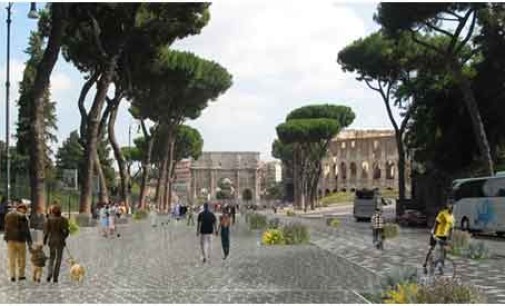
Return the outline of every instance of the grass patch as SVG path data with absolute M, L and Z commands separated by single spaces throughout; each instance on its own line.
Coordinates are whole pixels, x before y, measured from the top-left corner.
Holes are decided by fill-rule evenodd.
M 333 193 L 328 195 L 323 198 L 322 198 L 320 202 L 323 207 L 326 207 L 332 204 L 336 204 L 340 203 L 351 202 L 354 200 L 354 193 L 350 192 L 336 192 L 338 193 Z

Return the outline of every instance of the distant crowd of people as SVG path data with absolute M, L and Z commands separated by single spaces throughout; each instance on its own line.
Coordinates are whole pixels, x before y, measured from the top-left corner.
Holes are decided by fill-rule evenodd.
M 98 218 L 99 222 L 99 231 L 102 236 L 106 238 L 115 236 L 120 237 L 120 233 L 117 231 L 116 224 L 117 219 L 121 218 L 127 214 L 127 210 L 126 205 L 115 202 L 110 201 L 109 204 L 99 203 L 94 210 L 94 218 Z

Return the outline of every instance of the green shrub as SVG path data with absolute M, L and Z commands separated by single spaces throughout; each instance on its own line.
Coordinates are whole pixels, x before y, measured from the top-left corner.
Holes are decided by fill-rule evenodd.
M 392 268 L 385 276 L 381 282 L 381 286 L 383 290 L 390 290 L 394 288 L 399 284 L 404 284 L 409 283 L 416 282 L 417 278 L 417 268 L 409 266 L 404 267 L 400 267 Z
M 262 243 L 266 245 L 280 245 L 285 244 L 285 239 L 281 230 L 277 229 L 268 229 L 263 233 L 262 238 Z
M 148 213 L 147 211 L 143 209 L 140 209 L 136 211 L 135 212 L 133 215 L 133 219 L 135 220 L 139 220 L 146 219 L 148 215 Z
M 75 218 L 70 218 L 69 221 L 69 231 L 70 235 L 75 235 L 79 233 L 80 229 L 79 224 L 78 226 L 77 222 Z
M 251 213 L 248 218 L 249 227 L 251 230 L 262 229 L 266 228 L 267 226 L 267 220 L 266 216 L 256 213 Z
M 273 218 L 268 221 L 268 228 L 271 229 L 278 229 L 280 225 L 280 219 L 278 218 Z
M 288 217 L 292 217 L 296 216 L 296 213 L 292 210 L 288 210 L 287 209 L 286 214 Z
M 307 227 L 304 225 L 300 223 L 289 223 L 291 224 L 284 225 L 281 230 L 285 239 L 286 244 L 301 244 L 306 243 L 308 242 L 310 238 Z
M 449 248 L 449 253 L 453 255 L 460 255 L 468 248 L 471 237 L 469 233 L 465 231 L 455 230 L 452 235 L 450 249 Z
M 474 286 L 469 284 L 464 284 L 459 280 L 452 278 L 438 278 L 429 284 L 421 286 L 417 294 L 415 303 L 422 304 L 428 303 L 429 304 L 446 304 L 450 303 L 455 304 L 460 304 L 477 303 L 482 304 L 486 303 L 486 299 L 482 292 Z
M 338 218 L 330 217 L 332 218 L 327 218 L 326 221 L 326 225 L 330 227 L 337 228 L 340 226 L 340 220 Z
M 482 241 L 476 242 L 471 241 L 473 242 L 470 242 L 467 248 L 463 250 L 462 255 L 468 258 L 473 259 L 484 259 L 489 257 L 490 251 Z
M 387 239 L 391 239 L 397 237 L 399 234 L 400 227 L 396 224 L 392 223 L 386 223 L 384 226 L 384 237 Z

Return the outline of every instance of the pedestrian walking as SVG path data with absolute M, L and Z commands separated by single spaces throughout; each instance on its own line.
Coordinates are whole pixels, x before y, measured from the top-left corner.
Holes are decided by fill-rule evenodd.
M 371 217 L 372 226 L 373 232 L 373 242 L 377 249 L 383 249 L 384 235 L 384 218 L 382 214 L 382 210 L 380 208 L 376 208 L 375 214 Z
M 26 214 L 28 210 L 26 204 L 20 203 L 16 208 L 16 210 L 9 212 L 5 217 L 5 227 L 4 240 L 7 242 L 9 270 L 10 278 L 12 282 L 16 282 L 16 267 L 17 269 L 17 278 L 19 282 L 26 279 L 25 275 L 26 263 L 26 243 L 31 249 L 32 242 L 29 227 L 29 222 Z
M 108 219 L 108 227 L 109 235 L 111 238 L 115 236 L 114 235 L 116 231 L 116 207 L 113 205 L 112 204 L 109 208 Z
M 61 215 L 61 208 L 58 206 L 53 206 L 50 211 L 50 215 L 46 223 L 44 230 L 44 245 L 49 245 L 50 253 L 47 281 L 48 283 L 52 279 L 54 283 L 58 282 L 59 273 L 61 264 L 63 251 L 66 245 L 66 240 L 69 235 L 69 225 L 68 220 Z
M 4 230 L 4 225 L 5 217 L 8 211 L 8 204 L 5 196 L 3 196 L 0 202 L 0 230 Z
M 107 237 L 107 234 L 109 226 L 109 217 L 108 206 L 102 204 L 102 205 L 99 212 L 100 224 L 100 231 L 103 237 Z
M 230 224 L 230 216 L 225 212 L 219 219 L 219 226 L 217 232 L 216 230 L 216 235 L 220 234 L 221 236 L 221 242 L 224 256 L 223 259 L 224 260 L 228 257 L 229 253 L 230 243 L 230 230 L 229 232 Z
M 45 254 L 43 250 L 43 245 L 41 244 L 37 244 L 32 248 L 30 248 L 31 257 L 32 271 L 32 281 L 40 283 L 42 275 L 43 269 L 45 266 L 47 260 L 47 256 Z
M 194 210 L 192 205 L 189 205 L 187 211 L 187 226 L 193 226 L 194 224 Z
M 236 205 L 234 204 L 232 204 L 230 208 L 231 220 L 232 225 L 234 225 L 236 220 Z
M 214 214 L 210 211 L 208 203 L 203 204 L 203 211 L 198 215 L 197 222 L 197 236 L 200 236 L 200 244 L 202 255 L 202 260 L 204 263 L 210 259 L 211 239 L 213 233 L 217 232 L 216 223 L 216 218 Z

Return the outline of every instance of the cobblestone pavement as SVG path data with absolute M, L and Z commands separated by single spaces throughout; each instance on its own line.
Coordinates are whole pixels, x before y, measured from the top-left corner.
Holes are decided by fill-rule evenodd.
M 386 241 L 384 251 L 376 250 L 373 246 L 370 225 L 366 223 L 357 223 L 349 216 L 339 216 L 342 225 L 337 229 L 326 227 L 324 218 L 315 218 L 281 217 L 284 221 L 297 220 L 309 226 L 312 230 L 312 243 L 317 246 L 372 271 L 378 275 L 385 275 L 390 269 L 400 266 L 410 266 L 418 268 L 420 273 L 428 247 L 429 231 L 425 229 L 401 229 L 401 233 L 398 238 Z M 505 303 L 505 257 L 495 255 L 486 260 L 474 260 L 451 257 L 455 260 L 457 276 L 478 286 L 486 293 L 489 303 Z
M 99 236 L 96 228 L 82 228 L 80 235 L 71 237 L 68 244 L 73 256 L 87 268 L 86 280 L 81 284 L 72 283 L 68 276 L 68 263 L 63 264 L 59 284 L 45 283 L 35 284 L 30 281 L 10 283 L 6 271 L 6 243 L 0 243 L 0 303 L 363 303 L 362 298 L 356 293 L 377 285 L 378 277 L 369 271 L 313 245 L 272 247 L 259 246 L 259 233 L 246 230 L 242 221 L 231 230 L 231 256 L 225 261 L 221 260 L 220 242 L 215 238 L 212 245 L 212 260 L 206 264 L 201 263 L 195 228 L 186 226 L 183 222 L 177 224 L 173 221 L 165 227 L 151 228 L 147 222 L 134 222 L 120 227 L 122 237 L 107 239 Z M 27 277 L 32 275 L 27 266 Z

